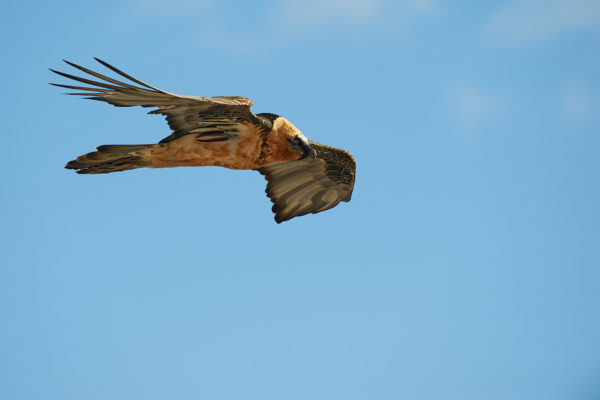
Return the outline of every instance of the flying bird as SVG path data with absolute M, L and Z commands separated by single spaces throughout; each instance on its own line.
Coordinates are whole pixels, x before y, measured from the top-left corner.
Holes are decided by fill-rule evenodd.
M 249 98 L 237 96 L 201 97 L 173 94 L 153 87 L 123 72 L 102 60 L 95 58 L 99 63 L 130 81 L 126 83 L 106 76 L 65 60 L 67 64 L 101 81 L 93 80 L 50 69 L 54 73 L 90 86 L 80 86 L 51 83 L 54 85 L 76 91 L 69 94 L 106 102 L 115 106 L 124 107 L 138 106 L 155 108 L 147 114 L 164 114 L 172 133 L 156 144 L 118 145 L 104 145 L 97 147 L 95 151 L 80 156 L 66 164 L 65 168 L 75 170 L 80 174 L 108 173 L 145 167 L 154 168 L 165 168 L 185 166 L 217 166 L 241 170 L 255 170 L 264 175 L 267 182 L 266 193 L 273 203 L 272 209 L 277 223 L 311 213 L 317 213 L 333 208 L 341 201 L 350 201 L 355 179 L 355 160 L 349 152 L 309 140 L 285 118 L 271 113 L 254 114 L 250 109 L 253 104 Z

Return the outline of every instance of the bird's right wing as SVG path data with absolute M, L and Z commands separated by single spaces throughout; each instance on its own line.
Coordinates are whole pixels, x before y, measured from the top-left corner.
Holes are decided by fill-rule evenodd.
M 274 163 L 258 170 L 268 181 L 266 192 L 268 196 L 274 204 L 272 210 L 275 214 L 275 222 L 281 223 L 297 216 L 320 212 L 334 207 L 341 201 L 350 201 L 352 194 L 355 178 L 355 161 L 351 154 L 347 151 L 324 145 L 311 141 L 309 146 L 317 152 L 317 158 L 306 157 L 301 159 Z
M 181 95 L 166 92 L 149 85 L 125 73 L 105 62 L 96 58 L 98 62 L 135 84 L 127 83 L 111 78 L 70 62 L 64 62 L 102 81 L 97 81 L 68 74 L 51 69 L 54 73 L 91 86 L 78 86 L 52 83 L 53 85 L 70 89 L 77 91 L 68 94 L 83 96 L 88 99 L 103 101 L 116 106 L 125 107 L 135 106 L 148 107 L 156 107 L 149 114 L 164 114 L 173 133 L 162 141 L 170 141 L 187 134 L 197 134 L 199 141 L 216 141 L 227 140 L 235 136 L 246 126 L 251 126 L 261 131 L 270 128 L 267 121 L 257 116 L 250 111 L 253 102 L 248 98 L 239 96 L 201 97 Z

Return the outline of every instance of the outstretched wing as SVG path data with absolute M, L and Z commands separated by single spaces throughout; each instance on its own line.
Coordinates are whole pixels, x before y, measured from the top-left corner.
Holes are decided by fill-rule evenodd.
M 258 169 L 268 182 L 266 192 L 268 196 L 274 204 L 272 208 L 277 223 L 310 213 L 317 213 L 334 207 L 341 201 L 350 201 L 353 189 L 355 177 L 355 160 L 349 152 L 310 141 L 310 147 L 318 152 L 315 159 L 308 157 L 296 160 L 280 162 Z
M 209 97 L 200 97 L 180 95 L 166 92 L 149 85 L 127 74 L 99 59 L 95 58 L 101 64 L 137 85 L 116 80 L 65 60 L 68 64 L 102 81 L 97 81 L 68 74 L 51 69 L 51 71 L 70 79 L 86 84 L 91 86 L 79 86 L 51 83 L 53 85 L 70 89 L 77 91 L 67 94 L 83 96 L 88 99 L 103 101 L 116 106 L 125 107 L 135 106 L 150 107 L 156 107 L 149 114 L 164 114 L 173 133 L 161 142 L 167 142 L 188 134 L 197 134 L 200 141 L 218 141 L 227 140 L 238 135 L 242 129 L 242 125 L 252 125 L 262 130 L 268 128 L 268 122 L 258 117 L 250 111 L 252 100 L 239 96 Z

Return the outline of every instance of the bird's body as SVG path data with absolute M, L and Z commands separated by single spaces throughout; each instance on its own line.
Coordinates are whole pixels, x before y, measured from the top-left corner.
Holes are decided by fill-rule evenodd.
M 267 194 L 274 203 L 273 209 L 278 223 L 300 215 L 319 212 L 333 207 L 341 201 L 350 201 L 354 183 L 355 163 L 349 152 L 310 141 L 288 120 L 275 114 L 254 114 L 250 111 L 251 101 L 245 97 L 235 96 L 213 97 L 197 97 L 177 95 L 157 89 L 130 76 L 98 59 L 102 64 L 142 87 L 118 81 L 71 63 L 67 63 L 103 81 L 99 82 L 51 70 L 60 75 L 92 86 L 88 87 L 53 84 L 80 91 L 72 94 L 83 95 L 91 99 L 104 101 L 117 106 L 131 106 L 156 107 L 150 114 L 164 114 L 173 132 L 158 143 L 137 145 L 105 145 L 97 147 L 97 151 L 85 154 L 67 163 L 66 168 L 75 169 L 81 174 L 93 174 L 114 172 L 145 167 L 154 168 L 166 168 L 186 166 L 218 166 L 240 170 L 253 169 L 265 175 L 268 181 Z
M 301 132 L 283 117 L 279 117 L 274 121 L 273 128 L 270 132 L 265 132 L 252 126 L 242 126 L 235 137 L 224 141 L 212 141 L 190 135 L 185 135 L 165 143 L 160 143 L 146 150 L 145 154 L 150 162 L 149 167 L 154 168 L 161 168 L 185 166 L 220 166 L 232 169 L 257 169 L 276 162 L 286 161 L 300 158 L 302 155 L 292 151 L 287 143 L 287 139 L 292 139 Z M 285 146 L 279 146 L 282 142 L 287 144 Z
M 188 135 L 179 138 L 171 142 L 157 144 L 145 151 L 145 156 L 149 161 L 148 167 L 155 168 L 164 168 L 186 166 L 221 166 L 226 168 L 243 170 L 261 168 L 261 153 L 260 142 L 256 140 L 254 132 L 243 132 L 238 139 L 226 141 L 199 143 L 194 136 Z

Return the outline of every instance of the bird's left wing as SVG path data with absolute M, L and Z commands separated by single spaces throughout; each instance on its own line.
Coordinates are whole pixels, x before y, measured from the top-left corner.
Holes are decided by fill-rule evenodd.
M 241 129 L 240 125 L 251 125 L 261 129 L 266 128 L 265 121 L 251 112 L 252 100 L 239 96 L 203 97 L 180 95 L 163 91 L 147 84 L 125 73 L 105 62 L 96 58 L 98 62 L 132 82 L 130 83 L 119 81 L 65 60 L 66 63 L 100 80 L 98 81 L 76 76 L 51 69 L 56 74 L 91 86 L 78 86 L 52 83 L 53 85 L 75 90 L 71 95 L 81 95 L 88 99 L 103 101 L 116 106 L 123 107 L 139 106 L 144 107 L 156 107 L 149 114 L 164 114 L 173 133 L 162 141 L 166 142 L 188 134 L 197 134 L 200 141 L 214 141 L 227 140 L 237 134 Z
M 296 160 L 280 162 L 258 169 L 268 182 L 266 192 L 268 196 L 274 204 L 272 210 L 275 214 L 275 222 L 281 223 L 297 216 L 320 212 L 334 207 L 341 201 L 350 201 L 353 189 L 355 177 L 355 160 L 349 152 L 310 141 L 310 146 L 318 153 L 316 158 L 307 157 Z

